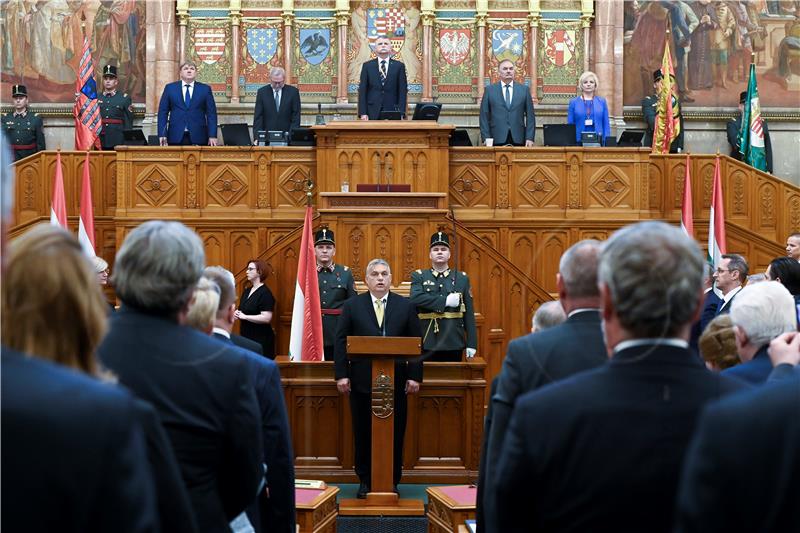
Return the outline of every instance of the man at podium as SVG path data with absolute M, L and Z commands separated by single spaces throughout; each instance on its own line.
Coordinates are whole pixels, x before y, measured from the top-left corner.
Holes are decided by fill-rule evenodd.
M 374 259 L 367 264 L 365 280 L 368 288 L 367 292 L 349 299 L 343 305 L 336 337 L 335 352 L 335 379 L 340 393 L 349 394 L 355 446 L 355 470 L 360 480 L 357 497 L 363 500 L 370 491 L 371 469 L 371 362 L 363 360 L 347 360 L 347 336 L 360 336 L 420 337 L 420 327 L 415 308 L 408 299 L 390 291 L 392 277 L 389 264 L 384 259 Z M 422 378 L 422 361 L 395 361 L 394 404 L 394 440 L 393 479 L 395 493 L 402 473 L 403 442 L 406 423 L 407 402 L 406 395 L 418 392 Z

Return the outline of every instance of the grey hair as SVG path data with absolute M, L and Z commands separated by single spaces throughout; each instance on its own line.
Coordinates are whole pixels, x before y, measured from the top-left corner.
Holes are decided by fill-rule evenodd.
M 713 273 L 714 271 L 712 265 L 708 262 L 704 262 L 703 269 L 703 279 L 704 283 L 711 283 L 713 280 Z
M 132 230 L 119 249 L 112 278 L 117 294 L 125 304 L 152 314 L 174 315 L 187 305 L 204 268 L 205 257 L 202 243 L 198 235 L 181 223 L 155 220 L 146 222 Z
M 751 345 L 761 347 L 780 335 L 787 332 L 796 331 L 797 322 L 794 298 L 785 286 L 776 281 L 768 281 L 744 287 L 732 301 L 730 314 L 733 324 L 746 334 Z
M 542 303 L 534 314 L 532 321 L 532 327 L 535 332 L 542 331 L 563 323 L 566 319 L 566 315 L 560 301 L 556 300 Z
M 283 75 L 285 78 L 285 69 L 281 67 L 276 66 L 271 68 L 269 73 L 270 79 L 274 76 Z
M 198 281 L 190 303 L 186 317 L 186 325 L 195 329 L 205 332 L 213 326 L 217 311 L 220 298 L 220 289 L 215 282 L 205 277 L 201 277 Z
M 12 155 L 8 145 L 5 134 L 0 135 L 0 151 L 2 162 L 0 165 L 0 218 L 4 221 L 10 222 L 12 215 L 14 200 L 14 174 L 12 165 L 13 161 Z
M 387 261 L 381 258 L 375 258 L 370 261 L 366 267 L 365 271 L 365 275 L 368 276 L 371 271 L 378 265 L 385 265 L 390 275 L 391 273 L 391 268 Z
M 759 282 L 769 281 L 764 273 L 757 273 L 755 274 L 749 275 L 747 278 L 747 283 L 750 284 L 761 283 Z
M 217 312 L 218 317 L 226 311 L 236 300 L 235 287 L 235 279 L 233 274 L 229 271 L 221 266 L 208 266 L 204 271 L 203 275 L 216 283 L 220 291 L 220 297 Z
M 559 265 L 559 270 L 568 296 L 574 298 L 599 297 L 597 278 L 598 262 L 602 244 L 599 240 L 587 239 L 578 242 L 572 246 L 562 255 Z
M 622 327 L 635 338 L 655 338 L 675 336 L 683 326 L 691 322 L 699 304 L 702 288 L 703 256 L 698 244 L 679 229 L 660 221 L 648 221 L 625 227 L 618 231 L 606 242 L 600 255 L 598 282 L 608 288 L 613 307 Z
M 108 267 L 108 262 L 101 257 L 95 256 L 92 260 L 93 268 L 96 273 L 101 273 L 105 271 Z

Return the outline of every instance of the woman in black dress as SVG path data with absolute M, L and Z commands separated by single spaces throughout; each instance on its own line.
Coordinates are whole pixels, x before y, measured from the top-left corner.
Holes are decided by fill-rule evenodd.
M 260 343 L 263 349 L 263 355 L 271 359 L 275 359 L 274 334 L 271 324 L 275 302 L 274 298 L 270 290 L 264 283 L 267 273 L 267 267 L 265 262 L 260 260 L 250 260 L 248 264 L 246 273 L 247 279 L 251 286 L 244 291 L 240 299 L 239 306 L 235 313 L 235 318 L 240 321 L 240 332 L 242 336 Z

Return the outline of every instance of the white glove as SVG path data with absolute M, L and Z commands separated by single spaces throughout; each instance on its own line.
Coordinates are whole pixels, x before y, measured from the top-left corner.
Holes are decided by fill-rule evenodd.
M 472 358 L 476 355 L 476 351 L 478 351 L 474 348 L 466 348 L 466 356 L 468 359 Z
M 460 293 L 449 293 L 446 299 L 446 307 L 456 307 L 460 305 Z

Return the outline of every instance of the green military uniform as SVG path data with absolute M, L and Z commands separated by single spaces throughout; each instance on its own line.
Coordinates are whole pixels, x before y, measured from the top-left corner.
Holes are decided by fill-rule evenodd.
M 642 99 L 641 104 L 642 111 L 647 127 L 643 142 L 643 146 L 648 147 L 652 147 L 658 105 L 659 99 L 658 95 L 649 95 Z M 683 119 L 679 103 L 673 96 L 673 115 L 677 114 L 680 124 L 680 132 L 677 138 L 671 144 L 670 149 L 670 153 L 677 153 L 683 150 L 684 140 L 684 132 Z M 663 78 L 660 68 L 653 73 L 654 83 Z
M 321 305 L 325 360 L 334 361 L 334 350 L 336 331 L 343 303 L 348 299 L 356 295 L 354 284 L 354 279 L 349 267 L 332 263 L 329 267 L 317 266 Z M 326 229 L 322 229 L 315 234 L 315 245 L 326 244 L 335 245 L 333 231 Z
M 133 119 L 131 110 L 132 101 L 129 95 L 116 91 L 112 93 L 102 93 L 98 95 L 98 102 L 102 124 L 102 129 L 100 135 L 102 150 L 113 150 L 115 146 L 125 144 L 123 131 L 132 129 Z M 103 72 L 103 77 L 117 77 L 117 69 L 112 65 L 106 65 Z
M 25 114 L 17 114 L 13 111 L 3 116 L 2 123 L 9 143 L 14 151 L 15 161 L 42 151 L 46 149 L 43 131 L 43 121 L 39 116 L 26 109 Z M 28 96 L 26 87 L 22 85 L 14 85 L 12 89 L 12 96 Z
M 461 355 L 465 347 L 477 349 L 477 335 L 470 281 L 466 273 L 448 269 L 442 272 L 431 269 L 415 270 L 411 275 L 410 301 L 417 307 L 423 336 L 423 347 L 426 354 L 426 360 L 437 361 L 461 361 Z M 441 245 L 449 246 L 449 240 L 446 234 L 439 232 L 432 236 L 430 247 Z M 460 304 L 456 307 L 446 307 L 447 296 L 452 293 L 460 293 Z

